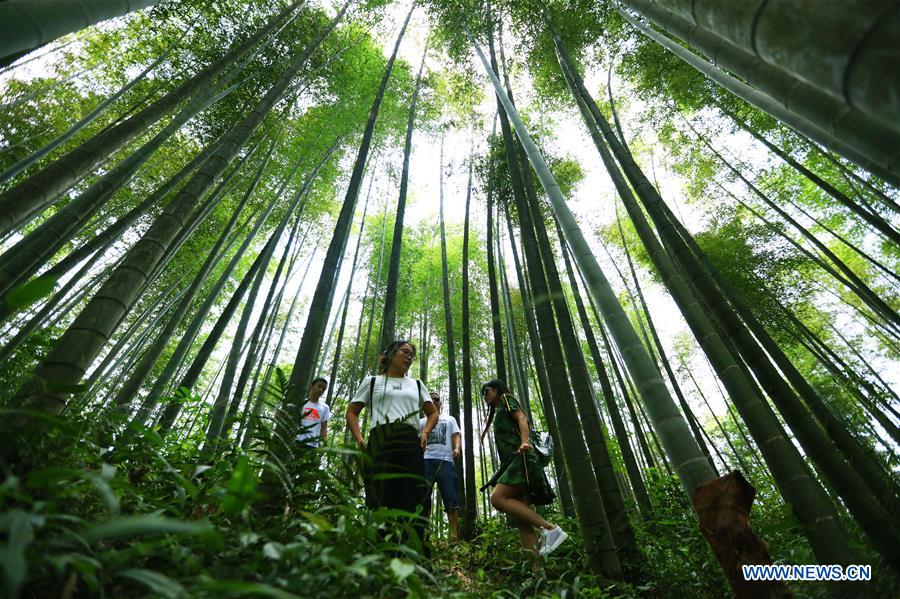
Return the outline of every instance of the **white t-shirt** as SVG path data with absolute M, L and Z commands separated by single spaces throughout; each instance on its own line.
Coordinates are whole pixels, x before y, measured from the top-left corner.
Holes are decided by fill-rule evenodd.
M 398 378 L 381 375 L 375 377 L 375 383 L 370 396 L 371 376 L 364 377 L 350 403 L 364 403 L 371 411 L 370 428 L 383 424 L 401 422 L 405 422 L 414 428 L 418 428 L 418 412 L 426 402 L 433 403 L 428 390 L 423 383 L 419 385 L 420 389 L 417 394 L 417 380 L 409 377 Z
M 427 439 L 427 443 L 424 455 L 424 459 L 437 459 L 449 461 L 453 461 L 452 453 L 453 445 L 453 435 L 460 433 L 460 429 L 455 418 L 445 415 L 440 415 L 437 423 L 434 428 L 429 434 Z M 428 418 L 421 418 L 419 422 L 419 433 L 423 431 Z
M 320 442 L 322 424 L 330 420 L 330 409 L 327 403 L 307 401 L 304 405 L 302 410 L 301 433 L 295 438 L 299 441 L 314 447 L 318 447 Z

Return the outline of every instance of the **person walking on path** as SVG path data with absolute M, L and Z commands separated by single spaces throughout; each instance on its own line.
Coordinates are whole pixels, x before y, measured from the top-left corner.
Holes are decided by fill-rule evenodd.
M 461 433 L 456 419 L 451 416 L 441 414 L 442 402 L 438 393 L 432 391 L 430 395 L 438 414 L 438 422 L 428 436 L 424 456 L 426 480 L 428 484 L 426 518 L 431 514 L 431 498 L 433 486 L 437 483 L 450 528 L 450 540 L 455 541 L 458 537 L 458 523 L 459 501 L 457 489 L 457 474 L 454 460 L 459 457 L 461 450 Z M 419 424 L 420 431 L 423 431 L 427 423 L 427 418 L 421 418 Z
M 380 375 L 367 377 L 361 382 L 347 409 L 346 421 L 352 436 L 365 455 L 366 505 L 371 509 L 384 508 L 404 510 L 411 513 L 411 525 L 421 551 L 428 554 L 423 541 L 427 520 L 423 517 L 427 490 L 423 453 L 429 435 L 437 423 L 438 414 L 426 388 L 420 381 L 406 376 L 417 351 L 413 344 L 404 340 L 396 340 L 386 347 L 380 355 Z M 363 437 L 358 417 L 364 407 L 370 410 L 370 428 L 368 441 Z M 420 432 L 418 414 L 420 409 L 426 413 L 426 422 Z M 401 530 L 397 537 L 402 541 L 410 537 Z
M 500 468 L 488 483 L 495 485 L 490 497 L 491 505 L 499 511 L 509 515 L 515 520 L 523 547 L 533 553 L 534 557 L 549 555 L 569 536 L 560 527 L 548 522 L 531 508 L 533 502 L 543 505 L 550 503 L 554 497 L 539 459 L 529 440 L 529 424 L 515 397 L 511 395 L 505 381 L 494 379 L 482 385 L 482 395 L 489 408 L 489 416 L 481 437 L 482 443 L 485 435 L 493 422 L 494 439 L 501 462 Z M 534 530 L 540 530 L 540 539 Z

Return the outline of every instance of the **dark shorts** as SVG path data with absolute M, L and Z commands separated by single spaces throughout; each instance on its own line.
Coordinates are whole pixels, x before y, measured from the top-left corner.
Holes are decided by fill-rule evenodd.
M 457 478 L 455 464 L 451 461 L 436 459 L 425 459 L 425 468 L 426 478 L 428 482 L 429 488 L 433 488 L 434 483 L 437 482 L 439 490 L 445 511 L 458 511 L 460 506 L 457 489 Z

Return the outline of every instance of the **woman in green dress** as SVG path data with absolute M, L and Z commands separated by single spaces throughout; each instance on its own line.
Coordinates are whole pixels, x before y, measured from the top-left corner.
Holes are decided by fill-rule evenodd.
M 491 504 L 499 511 L 509 515 L 515 520 L 523 547 L 536 555 L 547 555 L 556 549 L 568 536 L 561 528 L 547 521 L 531 508 L 534 500 L 543 505 L 552 502 L 553 494 L 543 470 L 544 466 L 529 441 L 529 424 L 526 416 L 504 382 L 497 378 L 482 385 L 482 394 L 489 407 L 489 414 L 486 426 L 481 436 L 482 442 L 492 422 L 495 442 L 501 461 L 501 471 L 491 480 L 495 485 L 490 498 Z M 540 540 L 535 530 L 540 530 Z

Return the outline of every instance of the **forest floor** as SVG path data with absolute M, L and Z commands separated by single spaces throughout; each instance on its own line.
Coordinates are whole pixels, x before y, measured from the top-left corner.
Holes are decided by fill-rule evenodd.
M 652 586 L 633 586 L 626 583 L 615 583 L 594 577 L 584 570 L 584 555 L 575 532 L 556 552 L 535 566 L 520 546 L 516 531 L 501 518 L 495 518 L 488 521 L 473 541 L 457 541 L 439 540 L 432 543 L 433 574 L 440 579 L 440 589 L 433 589 L 450 597 L 460 593 L 466 596 L 481 597 L 621 597 L 655 596 Z M 575 530 L 572 523 L 566 523 L 570 530 Z

